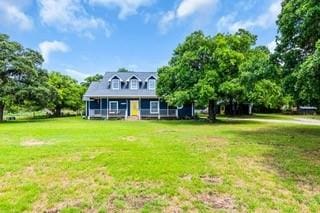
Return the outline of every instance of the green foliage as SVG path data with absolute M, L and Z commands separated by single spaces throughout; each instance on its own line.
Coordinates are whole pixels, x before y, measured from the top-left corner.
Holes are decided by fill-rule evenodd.
M 234 34 L 218 34 L 214 37 L 206 36 L 200 31 L 192 33 L 185 41 L 176 48 L 168 66 L 163 67 L 159 69 L 159 81 L 157 88 L 158 94 L 172 104 L 177 105 L 188 102 L 196 102 L 197 105 L 209 105 L 209 112 L 213 110 L 215 102 L 222 100 L 232 103 L 237 102 L 239 103 L 248 100 L 248 96 L 246 89 L 248 90 L 249 86 L 242 78 L 242 72 L 246 72 L 250 78 L 254 78 L 251 82 L 251 86 L 255 84 L 257 78 L 262 78 L 268 75 L 271 68 L 269 65 L 269 53 L 263 48 L 252 49 L 256 41 L 256 36 L 244 30 L 240 30 Z M 258 53 L 265 57 L 266 60 L 257 65 L 254 62 L 254 56 L 259 59 Z M 258 77 L 253 73 L 258 66 L 261 71 L 263 76 Z M 268 69 L 260 67 L 267 65 Z M 246 60 L 251 59 L 250 63 Z M 241 68 L 244 63 L 246 64 Z M 260 52 L 264 52 L 264 55 Z
M 244 93 L 245 91 L 247 101 L 251 102 L 251 103 L 269 108 L 279 108 L 283 101 L 283 94 L 281 86 L 281 73 L 279 68 L 272 62 L 270 56 L 270 52 L 266 48 L 262 47 L 257 47 L 251 51 L 246 60 L 241 64 L 240 68 L 241 74 L 240 79 L 241 83 L 244 87 Z
M 319 40 L 316 46 L 316 50 L 314 54 L 310 55 L 294 74 L 297 80 L 295 85 L 295 89 L 298 94 L 298 101 L 300 104 L 307 105 L 315 105 L 319 107 L 320 107 L 320 40 Z
M 86 77 L 82 83 L 81 81 L 81 86 L 82 86 L 87 89 L 90 85 L 93 81 L 94 82 L 99 81 L 103 79 L 103 75 L 99 74 L 95 74 L 97 75 L 87 77 L 87 79 Z
M 320 181 L 319 148 L 320 126 L 289 124 L 290 120 L 277 123 L 270 123 L 274 119 L 296 119 L 296 116 L 263 115 L 256 117 L 270 120 L 268 122 L 232 121 L 224 120 L 216 125 L 201 121 L 146 121 L 142 122 L 104 121 L 89 121 L 77 118 L 42 119 L 31 122 L 16 121 L 0 124 L 0 136 L 1 140 L 0 153 L 0 181 L 1 185 L 0 202 L 0 212 L 35 212 L 56 211 L 65 212 L 73 208 L 78 208 L 75 212 L 174 212 L 176 208 L 188 212 L 319 212 L 320 206 L 318 188 Z M 219 202 L 219 206 L 213 205 L 211 201 Z M 224 208 L 225 203 L 229 209 Z M 228 204 L 231 200 L 232 206 Z
M 296 76 L 293 72 L 295 72 L 305 60 L 309 56 L 313 54 L 316 48 L 316 43 L 320 37 L 320 29 L 319 25 L 320 21 L 320 4 L 318 0 L 286 0 L 282 2 L 282 10 L 277 22 L 279 34 L 277 40 L 276 56 L 283 67 L 283 84 L 285 91 L 295 97 L 296 100 L 301 101 L 299 96 L 294 87 L 297 81 Z
M 64 75 L 58 72 L 51 72 L 50 74 L 49 72 L 49 77 L 48 84 L 50 88 L 51 94 L 50 100 L 48 104 L 48 108 L 55 112 L 56 117 L 61 115 L 61 110 L 64 109 L 78 110 L 82 108 L 82 100 L 81 100 L 83 92 L 82 93 L 83 88 L 77 83 L 77 81 L 66 75 Z
M 130 71 L 126 68 L 119 68 L 117 72 L 128 72 Z
M 42 56 L 37 52 L 33 50 L 24 48 L 23 46 L 16 42 L 10 41 L 8 36 L 0 33 L 0 88 L 1 86 L 0 95 L 0 122 L 3 118 L 3 112 L 5 107 L 13 104 L 42 107 L 45 103 L 46 98 L 49 92 L 45 85 L 42 83 L 46 81 L 47 75 L 46 71 L 41 69 L 40 67 L 43 61 Z

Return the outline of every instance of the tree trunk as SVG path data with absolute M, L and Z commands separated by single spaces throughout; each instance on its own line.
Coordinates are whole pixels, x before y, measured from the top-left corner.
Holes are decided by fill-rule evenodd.
M 215 105 L 215 101 L 211 100 L 209 101 L 208 112 L 208 118 L 210 122 L 212 122 L 216 121 L 216 112 Z
M 56 106 L 55 111 L 54 113 L 55 117 L 60 117 L 61 115 L 61 109 L 62 111 L 61 107 L 57 107 Z
M 2 122 L 4 118 L 4 109 L 5 107 L 3 103 L 0 103 L 0 122 Z

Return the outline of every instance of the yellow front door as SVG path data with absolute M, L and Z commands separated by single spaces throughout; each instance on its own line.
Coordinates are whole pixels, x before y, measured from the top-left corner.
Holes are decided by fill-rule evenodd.
M 130 101 L 130 112 L 131 116 L 138 116 L 139 106 L 139 105 L 138 101 Z

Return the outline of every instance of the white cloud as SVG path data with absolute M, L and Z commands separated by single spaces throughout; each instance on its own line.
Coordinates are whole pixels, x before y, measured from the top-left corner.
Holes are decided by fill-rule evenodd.
M 65 70 L 67 74 L 68 74 L 75 79 L 80 82 L 81 82 L 86 78 L 89 76 L 89 75 L 73 69 L 67 69 Z
M 234 32 L 238 30 L 239 28 L 246 29 L 255 28 L 253 27 L 267 28 L 274 24 L 276 20 L 278 15 L 281 11 L 281 4 L 282 0 L 275 0 L 269 7 L 266 11 L 254 19 L 235 21 L 236 16 L 235 14 L 231 14 L 226 16 L 221 17 L 217 24 L 218 30 L 220 31 L 224 29 L 226 29 L 230 32 Z
M 94 17 L 89 15 L 81 3 L 81 0 L 38 0 L 40 7 L 40 16 L 43 23 L 48 25 L 53 26 L 62 31 L 71 31 L 80 33 L 81 35 L 89 38 L 94 40 L 94 36 L 91 32 L 91 30 L 103 29 L 106 33 L 106 37 L 110 35 L 110 30 L 104 20 L 100 18 Z
M 120 11 L 118 17 L 121 19 L 125 19 L 127 16 L 136 14 L 138 9 L 141 7 L 147 6 L 151 5 L 154 1 L 155 0 L 89 0 L 90 3 L 94 5 L 102 5 L 108 7 L 116 7 L 120 8 Z
M 158 24 L 158 26 L 160 30 L 160 32 L 164 34 L 166 33 L 168 29 L 171 25 L 175 18 L 176 18 L 175 13 L 174 11 L 169 11 L 164 14 L 163 15 L 160 20 Z
M 56 52 L 67 52 L 69 51 L 69 47 L 64 43 L 59 41 L 44 41 L 39 44 L 39 49 L 46 63 L 47 62 L 49 61 L 49 57 L 51 53 Z
M 209 8 L 212 8 L 217 2 L 217 0 L 182 0 L 176 11 L 176 16 L 179 18 L 183 18 L 192 15 L 197 12 L 205 10 Z
M 275 40 L 272 41 L 266 45 L 267 47 L 270 51 L 271 52 L 273 53 L 277 45 L 277 44 Z
M 172 24 L 175 20 L 183 19 L 188 17 L 197 13 L 202 13 L 213 9 L 213 7 L 217 4 L 218 0 L 182 0 L 176 9 L 174 10 L 169 11 L 163 14 L 159 21 L 158 26 L 159 28 L 161 33 L 166 33 L 168 29 Z
M 17 26 L 22 30 L 28 30 L 32 29 L 33 25 L 33 22 L 31 18 L 24 13 L 21 9 L 11 2 L 5 0 L 0 2 L 0 21 L 1 19 L 0 25 L 3 24 L 8 24 L 12 25 Z

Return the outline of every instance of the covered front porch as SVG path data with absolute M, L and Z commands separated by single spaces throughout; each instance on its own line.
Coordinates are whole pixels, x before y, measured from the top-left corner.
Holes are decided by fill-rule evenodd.
M 120 98 L 98 97 L 91 97 L 86 100 L 86 117 L 89 119 L 113 119 L 127 119 L 130 117 L 134 117 L 138 119 L 145 119 L 152 118 L 156 119 L 167 118 L 179 118 L 179 108 L 170 106 L 165 102 L 159 99 L 151 98 Z

